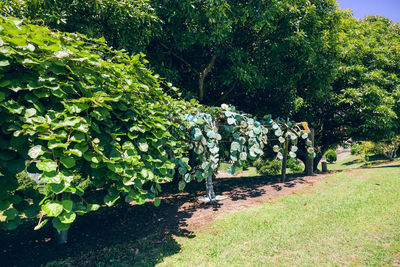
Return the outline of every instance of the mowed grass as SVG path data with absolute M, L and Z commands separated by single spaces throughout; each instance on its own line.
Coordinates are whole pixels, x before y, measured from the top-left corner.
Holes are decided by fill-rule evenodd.
M 235 171 L 235 175 L 242 177 L 249 177 L 260 176 L 255 167 L 250 167 L 246 170 L 242 170 L 244 169 L 241 167 L 236 167 Z M 223 172 L 227 172 L 228 167 L 232 166 L 231 165 L 231 164 L 224 162 L 222 162 L 219 167 L 219 171 Z
M 361 159 L 361 157 L 356 155 L 349 155 L 345 157 L 344 157 L 333 163 L 332 164 L 328 163 L 328 170 L 336 171 L 339 170 L 348 170 L 352 169 L 359 168 L 364 164 Z M 321 162 L 319 165 L 319 169 L 321 169 Z
M 180 252 L 163 259 L 159 266 L 335 266 L 340 265 L 363 266 L 368 265 L 385 266 L 400 266 L 400 160 L 376 167 L 359 169 L 332 175 L 309 189 L 242 211 L 229 214 L 197 232 L 194 238 L 177 237 L 176 240 L 181 247 Z
M 333 171 L 349 170 L 353 169 L 362 168 L 373 166 L 377 164 L 381 164 L 389 161 L 385 156 L 381 155 L 370 155 L 369 160 L 367 163 L 363 161 L 361 156 L 359 155 L 348 155 L 331 164 L 329 162 L 328 165 L 328 170 Z M 318 166 L 319 169 L 321 169 L 321 162 Z

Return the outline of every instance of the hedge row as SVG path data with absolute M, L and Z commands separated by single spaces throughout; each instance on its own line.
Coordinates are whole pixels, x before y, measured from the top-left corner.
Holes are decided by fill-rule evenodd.
M 55 32 L 43 27 L 27 24 L 20 20 L 0 17 L 0 173 L 0 210 L 7 219 L 3 226 L 9 229 L 17 228 L 21 214 L 30 217 L 50 217 L 55 228 L 59 230 L 67 230 L 76 216 L 99 208 L 99 203 L 89 204 L 84 201 L 86 184 L 104 189 L 107 193 L 104 197 L 105 204 L 112 205 L 125 192 L 126 200 L 142 203 L 148 198 L 154 198 L 160 188 L 159 184 L 173 177 L 175 166 L 173 160 L 184 152 L 185 145 L 182 131 L 173 120 L 189 104 L 173 99 L 162 91 L 160 79 L 145 68 L 142 54 L 131 57 L 125 52 L 110 49 L 103 39 L 91 40 L 82 35 Z M 21 186 L 15 175 L 26 169 L 35 182 L 33 187 Z M 46 224 L 46 220 L 40 220 L 38 228 Z

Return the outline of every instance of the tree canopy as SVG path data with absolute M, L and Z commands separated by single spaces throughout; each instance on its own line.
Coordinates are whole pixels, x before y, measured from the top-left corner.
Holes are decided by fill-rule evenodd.
M 117 48 L 124 48 L 130 53 L 142 52 L 146 54 L 151 69 L 178 87 L 186 99 L 196 98 L 202 103 L 209 105 L 218 105 L 222 103 L 230 103 L 247 112 L 260 115 L 269 113 L 275 116 L 289 117 L 299 121 L 307 121 L 315 128 L 318 160 L 326 150 L 348 139 L 376 139 L 389 138 L 399 132 L 398 120 L 399 108 L 399 52 L 398 25 L 383 17 L 371 16 L 361 20 L 352 19 L 348 12 L 339 9 L 335 0 L 262 0 L 240 1 L 214 0 L 206 1 L 190 0 L 176 1 L 164 0 L 88 1 L 66 0 L 59 1 L 47 0 L 7 0 L 1 8 L 1 12 L 30 19 L 33 23 L 44 24 L 63 31 L 84 33 L 92 37 L 104 36 L 108 43 Z

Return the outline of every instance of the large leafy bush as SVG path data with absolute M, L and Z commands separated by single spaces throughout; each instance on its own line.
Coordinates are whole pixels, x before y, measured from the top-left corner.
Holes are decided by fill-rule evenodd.
M 0 173 L 0 210 L 7 219 L 3 225 L 9 229 L 17 228 L 22 214 L 33 218 L 41 211 L 41 219 L 38 228 L 46 222 L 42 217 L 52 217 L 52 224 L 59 230 L 66 230 L 78 215 L 98 208 L 102 203 L 85 203 L 85 190 L 80 186 L 82 180 L 88 179 L 90 186 L 104 189 L 104 204 L 111 205 L 125 192 L 126 200 L 142 203 L 148 198 L 153 198 L 160 189 L 159 184 L 172 177 L 175 166 L 173 159 L 183 151 L 181 133 L 172 119 L 177 117 L 184 103 L 176 101 L 164 93 L 159 81 L 143 64 L 142 56 L 138 55 L 131 57 L 124 52 L 110 49 L 103 40 L 91 40 L 82 35 L 54 32 L 44 27 L 27 24 L 20 20 L 0 17 Z M 25 169 L 39 189 L 20 185 L 15 175 Z

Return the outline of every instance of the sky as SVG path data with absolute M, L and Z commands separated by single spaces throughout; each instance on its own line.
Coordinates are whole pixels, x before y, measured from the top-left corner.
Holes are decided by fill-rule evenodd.
M 340 8 L 345 9 L 352 9 L 354 12 L 353 16 L 357 18 L 362 18 L 366 15 L 381 15 L 386 17 L 390 19 L 394 22 L 400 23 L 400 0 L 337 0 Z

